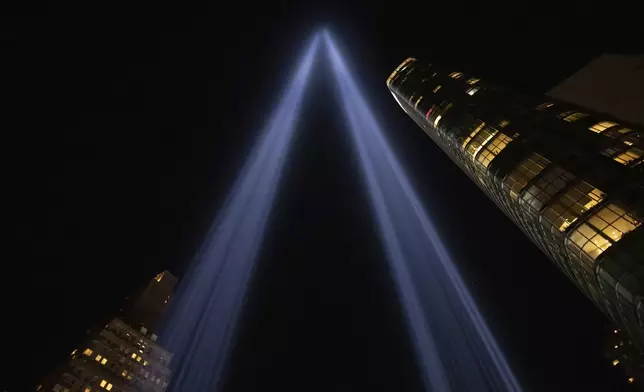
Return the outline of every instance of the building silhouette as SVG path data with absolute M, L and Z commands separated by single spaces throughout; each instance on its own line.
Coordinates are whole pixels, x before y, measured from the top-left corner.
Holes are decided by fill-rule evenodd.
M 408 57 L 387 79 L 387 85 L 399 105 L 484 192 L 557 266 L 566 276 L 640 348 L 644 348 L 644 306 L 642 299 L 644 287 L 644 199 L 643 128 L 608 115 L 550 97 L 527 95 L 505 89 L 458 70 L 449 70 Z
M 122 318 L 130 326 L 138 330 L 142 327 L 151 332 L 157 332 L 164 315 L 169 308 L 171 302 L 173 291 L 177 283 L 178 279 L 167 270 L 158 274 L 145 286 L 132 297 L 132 301 L 125 307 Z
M 166 308 L 177 279 L 165 270 L 156 276 L 133 300 L 120 318 L 114 318 L 104 327 L 90 329 L 78 347 L 74 348 L 69 359 L 51 371 L 37 388 L 38 391 L 70 392 L 75 391 L 85 392 L 96 391 L 125 392 L 163 392 L 169 384 L 171 372 L 168 367 L 172 355 L 157 342 L 157 336 L 150 328 L 156 327 Z

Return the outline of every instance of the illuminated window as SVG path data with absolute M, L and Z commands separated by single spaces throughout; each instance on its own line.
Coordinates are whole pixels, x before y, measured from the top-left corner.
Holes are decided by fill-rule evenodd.
M 112 384 L 110 383 L 109 382 L 105 388 L 106 390 L 110 391 L 112 388 Z
M 423 96 L 421 96 L 416 100 L 415 105 L 415 107 L 418 107 L 418 105 L 423 98 Z
M 555 105 L 552 103 L 547 102 L 539 105 L 534 109 L 538 110 L 542 110 L 553 106 Z
M 155 278 L 154 279 L 158 282 L 160 282 L 164 276 L 165 272 L 160 272 L 162 273 L 157 274 Z
M 145 366 L 147 366 L 148 362 L 146 361 L 144 361 L 143 364 Z
M 92 350 L 88 348 L 86 348 L 83 352 L 83 354 L 87 356 L 91 356 L 93 354 L 93 350 Z
M 101 387 L 105 387 L 107 385 L 107 381 L 106 380 L 102 380 L 100 384 Z
M 438 124 L 442 117 L 442 115 L 438 115 L 435 120 L 434 123 L 435 128 Z
M 622 153 L 614 157 L 613 159 L 618 162 L 624 165 L 628 165 L 635 161 L 639 160 L 644 154 L 644 151 L 633 147 Z
M 621 362 L 617 359 L 616 359 L 612 361 L 612 365 L 615 366 L 616 366 Z
M 485 126 L 485 122 L 478 120 L 478 123 L 468 136 L 462 143 L 462 147 L 465 148 L 467 145 L 476 134 Z
M 101 355 L 97 355 L 95 358 L 95 359 L 97 362 L 101 360 L 102 358 L 102 356 Z
M 498 135 L 492 139 L 490 143 L 481 151 L 477 158 L 478 162 L 480 162 L 483 166 L 487 168 L 493 159 L 510 143 L 513 139 L 506 135 L 502 133 L 498 133 Z
M 579 112 L 571 111 L 566 111 L 568 112 L 560 113 L 558 117 L 568 122 L 573 122 L 587 116 L 587 115 L 588 114 Z
M 137 356 L 136 353 L 132 353 L 131 357 L 132 359 L 136 359 Z
M 495 129 L 489 126 L 484 128 L 476 134 L 465 148 L 466 152 L 474 159 L 479 151 L 499 132 Z
M 439 85 L 433 89 L 433 93 L 435 93 L 441 89 L 442 85 Z
M 563 232 L 583 214 L 591 209 L 605 198 L 605 193 L 585 182 L 581 181 L 566 191 L 559 197 L 557 201 L 547 206 L 544 210 L 542 217 L 552 225 L 560 232 Z
M 616 161 L 623 165 L 627 166 L 632 164 L 640 160 L 644 155 L 644 151 L 638 148 L 632 147 L 624 151 L 622 149 L 614 147 L 610 147 L 600 152 L 604 155 Z
M 466 81 L 466 83 L 467 83 L 471 85 L 473 85 L 479 82 L 481 80 L 476 78 L 471 78 Z
M 71 354 L 73 356 L 75 353 L 76 355 L 77 349 L 75 349 L 71 352 L 70 356 Z
M 633 377 L 629 377 L 628 380 L 629 383 L 634 383 L 635 379 Z
M 538 213 L 541 209 L 550 199 L 570 182 L 574 179 L 573 175 L 565 170 L 557 166 L 553 166 L 548 170 L 533 184 L 525 191 L 521 197 L 520 203 L 532 213 L 534 214 Z
M 137 356 L 136 361 L 139 362 L 140 362 L 142 358 L 139 356 Z
M 107 362 L 107 358 L 103 358 L 101 361 L 101 364 L 105 365 Z
M 508 124 L 509 126 L 510 121 L 504 119 L 499 122 L 499 127 L 503 128 L 507 126 Z
M 88 388 L 85 388 L 84 392 L 91 392 L 91 388 L 87 387 Z
M 602 253 L 614 243 L 620 240 L 623 235 L 633 230 L 641 224 L 636 218 L 619 206 L 615 204 L 608 204 L 592 215 L 587 220 L 574 230 L 571 233 L 566 244 L 574 250 L 576 248 L 580 249 L 593 260 L 594 260 Z
M 448 75 L 448 76 L 453 78 L 454 79 L 460 79 L 463 75 L 463 73 L 461 72 L 453 72 Z
M 127 376 L 127 372 L 125 369 L 122 373 L 122 376 L 125 377 Z
M 406 68 L 409 63 L 416 60 L 416 59 L 412 57 L 408 58 L 399 65 L 396 68 L 388 78 L 387 80 L 387 84 L 389 85 L 398 73 L 402 71 Z
M 604 121 L 593 125 L 593 126 L 589 127 L 589 130 L 596 133 L 601 133 L 605 131 L 605 130 L 618 124 L 614 122 L 608 121 Z
M 435 107 L 433 104 L 428 110 L 425 116 L 427 120 L 428 118 L 429 120 L 429 117 L 434 109 Z
M 480 88 L 478 85 L 467 90 L 466 93 L 471 96 L 472 96 L 477 92 L 478 92 Z

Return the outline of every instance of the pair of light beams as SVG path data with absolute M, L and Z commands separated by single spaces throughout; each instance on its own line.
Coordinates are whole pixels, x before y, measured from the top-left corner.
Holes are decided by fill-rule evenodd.
M 175 354 L 170 390 L 185 392 L 216 390 L 220 384 L 250 275 L 258 255 L 268 219 L 286 158 L 306 84 L 319 46 L 324 41 L 337 83 L 340 97 L 359 159 L 376 221 L 407 320 L 410 335 L 413 341 L 422 377 L 427 391 L 521 391 L 519 386 L 438 235 L 388 143 L 368 105 L 360 93 L 329 33 L 325 31 L 315 35 L 286 94 L 253 150 L 183 282 L 162 336 L 165 346 Z

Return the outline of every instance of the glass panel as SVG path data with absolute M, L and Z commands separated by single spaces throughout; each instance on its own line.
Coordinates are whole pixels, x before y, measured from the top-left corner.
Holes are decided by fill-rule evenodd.
M 597 216 L 593 216 L 588 219 L 588 222 L 600 230 L 605 228 L 608 224 L 607 222 Z
M 526 158 L 520 162 L 516 169 L 506 176 L 504 180 L 504 188 L 508 189 L 509 193 L 512 198 L 516 200 L 529 181 L 531 180 L 547 167 L 551 162 L 537 153 L 532 153 Z

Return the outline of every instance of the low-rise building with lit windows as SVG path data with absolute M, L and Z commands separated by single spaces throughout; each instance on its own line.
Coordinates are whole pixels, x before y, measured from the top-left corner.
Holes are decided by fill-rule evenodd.
M 164 392 L 169 382 L 171 373 L 168 367 L 172 355 L 157 343 L 155 334 L 148 334 L 144 328 L 140 331 L 135 330 L 119 319 L 113 319 L 102 329 L 90 332 L 82 345 L 72 351 L 70 360 L 51 373 L 39 388 L 38 391 L 71 392 L 109 391 L 114 392 Z
M 163 392 L 169 383 L 171 373 L 168 367 L 172 355 L 158 343 L 154 328 L 158 325 L 168 307 L 177 278 L 166 270 L 157 275 L 135 295 L 118 318 L 113 319 L 103 328 L 89 330 L 82 344 L 71 352 L 71 358 L 50 372 L 37 391 L 72 392 L 108 391 L 115 392 Z
M 387 84 L 395 99 L 403 109 L 544 253 L 555 263 L 564 274 L 640 348 L 644 348 L 644 230 L 641 225 L 644 218 L 644 144 L 641 140 L 644 131 L 641 126 L 624 122 L 614 117 L 549 97 L 528 95 L 510 91 L 458 70 L 449 70 L 408 57 L 387 79 Z

